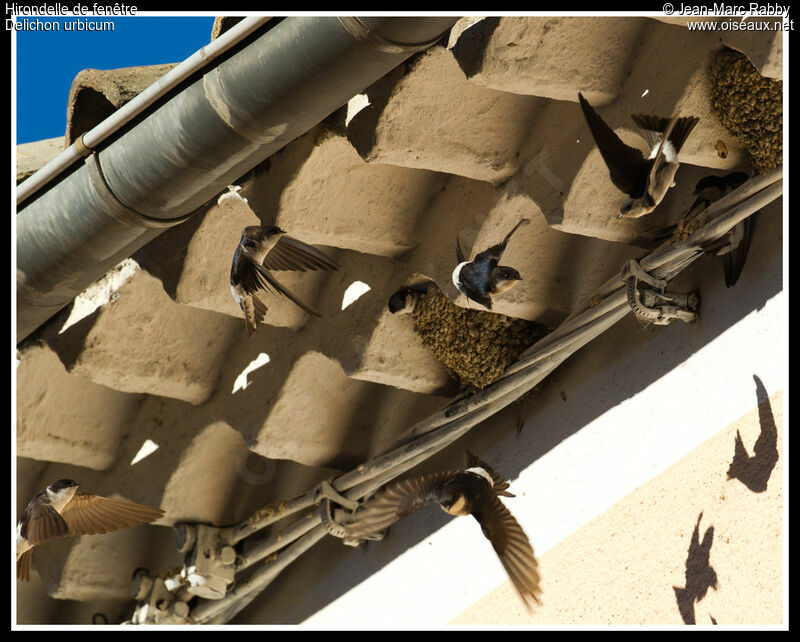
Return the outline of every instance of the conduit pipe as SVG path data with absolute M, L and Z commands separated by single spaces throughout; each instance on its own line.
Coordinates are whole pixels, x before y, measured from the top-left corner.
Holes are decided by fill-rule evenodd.
M 195 211 L 252 168 L 309 129 L 417 51 L 434 44 L 456 21 L 458 17 L 300 17 L 289 17 L 216 66 L 103 148 L 38 190 L 25 201 L 17 216 L 17 342 L 22 340 L 106 272 L 168 228 L 187 220 Z

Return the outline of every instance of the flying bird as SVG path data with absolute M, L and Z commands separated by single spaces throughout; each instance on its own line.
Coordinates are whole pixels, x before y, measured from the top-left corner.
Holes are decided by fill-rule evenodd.
M 522 218 L 506 236 L 503 241 L 477 254 L 471 262 L 466 260 L 458 238 L 456 240 L 456 251 L 458 263 L 452 274 L 452 280 L 457 289 L 467 297 L 491 310 L 492 306 L 492 296 L 505 292 L 515 285 L 521 278 L 519 272 L 512 267 L 498 265 L 507 244 L 514 233 L 521 225 L 530 223 L 529 219 Z
M 34 495 L 24 511 L 17 527 L 17 576 L 20 581 L 29 581 L 32 548 L 53 539 L 78 535 L 100 534 L 153 521 L 163 516 L 164 511 L 153 507 L 77 491 L 79 484 L 71 479 L 63 479 L 54 482 Z
M 506 489 L 510 486 L 499 474 L 467 450 L 467 466 L 464 470 L 439 472 L 402 480 L 388 485 L 364 502 L 354 513 L 351 522 L 346 524 L 348 535 L 356 539 L 379 533 L 410 513 L 429 504 L 438 503 L 445 512 L 458 516 L 472 515 L 479 523 L 485 536 L 489 539 L 512 583 L 527 607 L 540 603 L 540 594 L 538 565 L 528 539 L 517 521 L 500 500 L 498 496 L 515 497 Z
M 334 260 L 315 248 L 286 234 L 283 230 L 276 226 L 249 226 L 244 228 L 242 236 L 234 254 L 230 275 L 231 289 L 234 298 L 244 313 L 247 330 L 250 337 L 256 331 L 258 324 L 263 321 L 267 308 L 263 301 L 255 294 L 260 291 L 269 291 L 275 290 L 288 298 L 307 313 L 319 317 L 320 313 L 303 302 L 289 290 L 275 279 L 270 270 L 278 271 L 337 270 L 338 266 Z
M 752 231 L 752 216 L 748 216 L 732 228 L 722 239 L 722 247 L 717 251 L 717 255 L 721 257 L 725 278 L 726 287 L 732 287 L 737 281 L 743 269 L 749 248 Z M 719 200 L 742 185 L 750 177 L 744 172 L 732 172 L 724 176 L 709 175 L 699 180 L 693 192 L 698 196 L 690 209 L 682 219 L 684 225 L 712 203 Z M 718 249 L 716 243 L 713 249 Z
M 665 118 L 648 115 L 632 115 L 632 119 L 642 130 L 650 152 L 647 159 L 640 150 L 625 144 L 605 122 L 583 96 L 579 93 L 579 101 L 593 137 L 608 168 L 613 184 L 627 195 L 620 208 L 619 218 L 638 218 L 653 211 L 662 200 L 670 187 L 675 185 L 674 178 L 679 166 L 678 155 L 688 136 L 700 120 L 696 117 L 679 117 Z

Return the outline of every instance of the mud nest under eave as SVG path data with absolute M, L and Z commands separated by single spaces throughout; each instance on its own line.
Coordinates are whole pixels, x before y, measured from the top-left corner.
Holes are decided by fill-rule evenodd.
M 743 54 L 731 49 L 722 49 L 712 60 L 710 70 L 710 88 L 712 108 L 723 125 L 737 142 L 752 155 L 754 169 L 759 173 L 765 173 L 782 164 L 782 81 L 763 77 Z
M 419 293 L 414 310 L 415 327 L 424 344 L 433 351 L 462 389 L 471 392 L 483 389 L 498 378 L 517 358 L 521 352 L 550 332 L 549 328 L 538 323 L 480 310 L 463 308 L 455 305 L 436 287 L 429 287 L 427 291 Z

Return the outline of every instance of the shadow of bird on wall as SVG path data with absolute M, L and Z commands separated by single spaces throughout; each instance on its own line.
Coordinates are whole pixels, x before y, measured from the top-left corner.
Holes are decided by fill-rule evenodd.
M 753 456 L 749 456 L 738 431 L 736 436 L 734 456 L 727 473 L 727 479 L 738 479 L 752 491 L 758 493 L 766 491 L 768 482 L 772 472 L 779 458 L 777 446 L 777 429 L 767 392 L 761 380 L 757 375 L 753 375 L 756 387 L 760 427 L 761 431 L 755 443 Z
M 704 513 L 701 512 L 697 520 L 688 551 L 685 575 L 685 587 L 681 588 L 673 586 L 679 611 L 685 624 L 696 624 L 695 617 L 694 604 L 704 598 L 709 588 L 717 589 L 717 576 L 715 570 L 711 567 L 709 562 L 711 546 L 713 542 L 714 529 L 711 525 L 705 532 L 701 543 L 700 540 L 700 522 Z

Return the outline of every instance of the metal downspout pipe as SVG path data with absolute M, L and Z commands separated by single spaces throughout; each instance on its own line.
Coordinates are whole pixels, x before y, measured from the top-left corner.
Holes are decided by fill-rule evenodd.
M 196 210 L 259 163 L 322 120 L 354 96 L 416 52 L 434 44 L 459 18 L 453 17 L 289 17 L 208 72 L 104 147 L 29 198 L 17 213 L 17 342 L 21 341 L 99 277 L 168 228 L 188 219 Z

